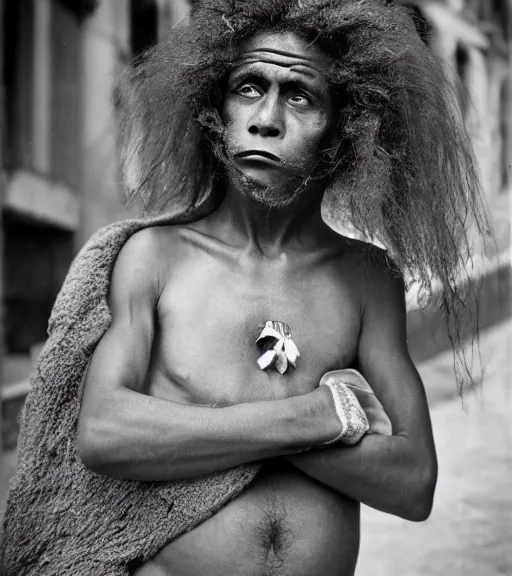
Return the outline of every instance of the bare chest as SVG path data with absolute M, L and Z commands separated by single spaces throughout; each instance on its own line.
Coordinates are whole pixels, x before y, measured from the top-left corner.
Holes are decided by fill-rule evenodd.
M 175 275 L 163 291 L 158 308 L 159 327 L 155 342 L 153 382 L 168 382 L 177 401 L 220 406 L 260 400 L 275 399 L 306 393 L 314 389 L 324 372 L 349 366 L 354 362 L 360 323 L 360 315 L 356 296 L 349 283 L 341 282 L 329 267 L 316 266 L 273 271 L 242 268 L 215 263 L 205 266 L 189 266 L 186 273 Z M 278 320 L 291 326 L 293 340 L 301 353 L 296 369 L 291 368 L 283 376 L 273 369 L 262 371 L 257 364 L 260 353 L 255 341 L 266 320 Z

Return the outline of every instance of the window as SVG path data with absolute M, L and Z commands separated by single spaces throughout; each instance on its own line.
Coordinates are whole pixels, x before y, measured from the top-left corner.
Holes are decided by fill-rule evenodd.
M 3 77 L 5 92 L 5 107 L 4 111 L 5 127 L 3 132 L 4 144 L 4 163 L 9 168 L 16 166 L 32 168 L 33 152 L 31 145 L 32 137 L 33 112 L 32 103 L 33 83 L 34 79 L 32 74 L 33 66 L 33 6 L 31 0 L 20 0 L 16 2 L 10 1 L 4 2 L 3 31 L 3 52 L 4 56 Z
M 131 49 L 132 55 L 135 59 L 142 57 L 145 52 L 156 44 L 158 40 L 158 8 L 156 0 L 130 0 L 130 27 Z
M 508 77 L 502 83 L 500 94 L 500 112 L 501 158 L 501 192 L 505 193 L 509 191 L 510 186 L 512 186 L 512 134 L 508 125 L 510 121 L 506 113 L 510 109 L 509 98 L 512 96 L 509 92 Z
M 12 170 L 27 170 L 65 185 L 72 191 L 78 187 L 80 159 L 80 62 L 81 30 L 76 12 L 72 11 L 60 0 L 11 0 L 4 3 L 3 41 L 4 45 L 5 126 L 4 135 L 5 165 Z
M 78 19 L 82 19 L 89 15 L 96 7 L 98 3 L 98 0 L 59 0 L 62 5 L 66 7 L 69 11 L 74 13 Z
M 3 4 L 2 38 L 4 55 L 3 78 L 5 89 L 4 114 L 6 121 L 3 131 L 5 158 L 8 174 L 4 207 L 3 294 L 5 341 L 4 375 L 6 384 L 25 381 L 31 370 L 31 356 L 38 344 L 45 340 L 49 313 L 73 256 L 75 223 L 70 224 L 68 217 L 74 205 L 68 201 L 79 186 L 81 143 L 80 108 L 81 80 L 81 9 L 87 2 L 56 0 L 5 0 Z M 46 201 L 53 197 L 55 206 Z
M 49 43 L 50 59 L 50 105 L 49 118 L 51 130 L 48 136 L 51 153 L 49 161 L 51 179 L 67 186 L 73 191 L 79 188 L 81 143 L 80 133 L 81 83 L 81 24 L 76 14 L 60 1 L 53 0 L 51 8 Z
M 478 15 L 480 20 L 488 24 L 492 23 L 496 25 L 501 32 L 503 39 L 509 39 L 510 33 L 509 27 L 510 15 L 510 9 L 507 4 L 507 0 L 484 0 L 480 2 Z
M 49 315 L 70 263 L 73 255 L 73 233 L 39 224 L 23 216 L 7 213 L 4 216 L 4 242 L 3 269 L 5 354 L 4 363 L 4 371 L 5 383 L 10 384 L 27 380 L 32 369 L 31 356 L 35 347 L 46 340 Z
M 468 84 L 468 68 L 470 64 L 470 56 L 466 47 L 459 43 L 456 49 L 455 56 L 455 65 L 457 73 L 457 82 L 456 87 L 458 95 L 459 103 L 463 116 L 466 120 L 469 111 L 470 103 L 470 96 L 467 91 L 469 87 Z

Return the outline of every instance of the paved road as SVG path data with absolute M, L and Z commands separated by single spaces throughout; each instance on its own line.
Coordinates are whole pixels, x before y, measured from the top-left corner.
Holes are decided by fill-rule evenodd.
M 419 368 L 433 403 L 431 411 L 439 457 L 440 473 L 434 510 L 428 521 L 420 524 L 410 523 L 367 508 L 363 509 L 361 554 L 356 576 L 512 576 L 512 319 L 482 334 L 481 349 L 485 367 L 483 385 L 465 399 L 463 407 L 460 399 L 449 392 L 454 386 L 451 354 L 443 354 L 423 364 Z M 15 455 L 11 452 L 0 459 L 0 517 L 5 501 L 7 481 L 15 466 Z
M 433 406 L 431 412 L 439 462 L 439 477 L 433 513 L 427 521 L 420 524 L 410 523 L 365 507 L 363 511 L 360 559 L 355 576 L 512 576 L 512 321 L 507 321 L 482 335 L 481 349 L 485 367 L 483 385 L 461 403 L 460 397 Z M 450 354 L 443 354 L 419 367 L 427 387 L 450 386 L 452 359 Z

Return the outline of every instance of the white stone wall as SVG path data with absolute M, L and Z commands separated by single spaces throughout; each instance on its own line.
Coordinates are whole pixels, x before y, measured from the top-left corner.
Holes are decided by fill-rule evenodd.
M 81 224 L 76 239 L 77 247 L 81 246 L 94 231 L 112 221 L 127 215 L 123 203 L 124 198 L 115 143 L 116 137 L 113 103 L 113 94 L 115 79 L 128 55 L 128 0 L 101 0 L 96 10 L 84 23 L 83 36 L 82 65 L 83 73 L 82 124 L 83 128 L 81 206 Z
M 84 26 L 83 49 L 83 158 L 81 212 L 81 223 L 76 239 L 77 247 L 81 246 L 94 231 L 110 222 L 134 214 L 135 208 L 124 207 L 125 197 L 115 144 L 116 136 L 112 96 L 117 75 L 128 62 L 130 57 L 129 42 L 129 0 L 100 0 L 97 10 L 87 19 Z M 159 16 L 159 38 L 164 38 L 171 26 L 185 17 L 188 11 L 188 0 L 158 0 Z

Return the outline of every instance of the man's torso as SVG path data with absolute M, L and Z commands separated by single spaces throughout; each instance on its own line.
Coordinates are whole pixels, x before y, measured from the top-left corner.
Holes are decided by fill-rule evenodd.
M 159 272 L 160 295 L 157 307 L 157 328 L 147 382 L 147 394 L 168 400 L 219 407 L 247 402 L 282 398 L 307 393 L 316 388 L 321 377 L 327 371 L 352 366 L 356 360 L 362 301 L 359 276 L 353 251 L 340 241 L 320 251 L 282 255 L 275 259 L 261 258 L 224 244 L 190 227 L 155 229 L 162 246 L 172 246 L 172 255 L 162 251 L 162 268 Z M 149 563 L 136 572 L 137 576 L 156 574 L 227 576 L 305 575 L 326 574 L 345 576 L 353 574 L 359 543 L 359 504 L 332 491 L 280 460 L 265 464 L 256 479 L 240 496 L 198 527 L 170 543 Z M 276 370 L 261 371 L 256 362 L 260 354 L 255 342 L 265 320 L 279 320 L 288 324 L 301 355 L 295 368 L 281 376 Z

